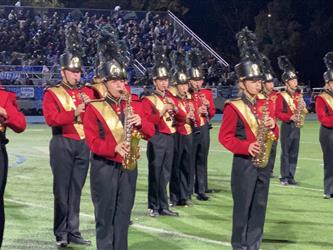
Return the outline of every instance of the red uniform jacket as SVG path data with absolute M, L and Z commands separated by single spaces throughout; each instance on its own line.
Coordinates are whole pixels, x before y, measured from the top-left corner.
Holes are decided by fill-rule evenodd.
M 322 126 L 328 127 L 329 128 L 333 128 L 333 97 L 328 93 L 324 92 L 322 93 L 316 97 L 315 103 L 315 107 L 318 119 Z
M 119 119 L 119 117 L 126 105 L 125 101 L 122 101 L 118 104 L 114 103 L 110 104 L 105 101 L 98 102 L 93 102 L 88 105 L 84 118 L 84 131 L 86 135 L 86 141 L 91 151 L 97 155 L 122 164 L 122 157 L 117 153 L 115 151 L 116 146 L 122 141 L 124 130 L 123 126 Z M 131 105 L 133 107 L 134 113 L 139 114 L 142 119 L 142 123 L 139 129 L 146 139 L 150 138 L 154 130 L 153 125 L 142 116 L 140 109 L 140 105 L 135 104 L 134 100 Z
M 211 119 L 215 115 L 216 111 L 212 93 L 213 92 L 209 89 L 201 89 L 197 92 L 193 92 L 192 94 L 192 98 L 197 107 L 198 107 L 202 106 L 203 102 L 202 103 L 203 96 L 209 101 L 208 114 L 208 118 Z M 206 115 L 201 114 L 200 126 L 202 126 L 207 123 L 207 120 Z
M 294 93 L 293 96 L 290 96 L 288 92 L 284 91 L 280 93 L 279 93 L 277 97 L 276 104 L 276 117 L 283 122 L 287 122 L 287 123 L 291 121 L 290 119 L 293 114 L 294 114 L 295 110 L 295 109 L 298 105 L 298 99 L 300 95 L 298 92 Z M 288 98 L 290 102 L 289 103 L 287 102 L 285 97 L 284 96 L 288 97 Z
M 25 130 L 26 126 L 26 121 L 24 115 L 20 112 L 16 102 L 16 95 L 13 93 L 5 91 L 7 90 L 0 89 L 0 106 L 5 109 L 7 113 L 7 117 L 4 117 L 0 116 L 0 122 L 2 126 L 11 128 L 11 129 L 17 133 L 23 132 Z
M 82 103 L 79 93 L 83 92 L 88 95 L 92 99 L 94 99 L 94 94 L 92 90 L 86 87 L 80 89 L 82 90 L 65 88 L 60 85 L 53 87 L 46 90 L 44 95 L 43 102 L 43 112 L 46 122 L 49 126 L 54 128 L 59 127 L 62 131 L 62 135 L 67 138 L 70 138 L 76 140 L 84 139 L 85 138 L 82 124 L 79 124 L 75 117 L 74 113 L 77 106 Z M 83 120 L 84 114 L 83 112 L 81 115 L 81 120 Z
M 155 93 L 153 95 L 147 96 L 142 99 L 142 106 L 144 117 L 149 121 L 154 124 L 156 130 L 160 132 L 161 133 L 168 134 L 172 134 L 176 132 L 176 128 L 171 126 L 172 124 L 172 120 L 168 112 L 166 112 L 161 118 L 159 112 L 163 107 L 166 101 L 163 97 Z M 184 120 L 184 116 L 186 116 L 186 114 L 179 109 L 178 108 L 178 112 L 176 112 L 174 118 L 177 124 L 178 120 L 180 122 Z M 167 97 L 173 100 L 177 107 L 177 102 L 176 98 L 169 94 Z
M 219 142 L 226 148 L 234 154 L 249 155 L 248 150 L 250 144 L 256 141 L 256 134 L 255 129 L 258 125 L 256 118 L 251 110 L 257 109 L 255 110 L 261 110 L 262 102 L 258 102 L 251 108 L 245 104 L 243 100 L 239 99 L 237 100 L 231 101 L 225 104 L 224 113 L 221 127 L 219 133 Z M 276 127 L 272 130 L 277 139 L 279 135 L 278 127 L 274 126 Z M 261 118 L 261 113 L 260 111 L 256 113 L 259 119 Z

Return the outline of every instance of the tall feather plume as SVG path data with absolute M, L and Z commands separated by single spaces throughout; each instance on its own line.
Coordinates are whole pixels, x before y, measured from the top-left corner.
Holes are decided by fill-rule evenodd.
M 249 30 L 248 27 L 246 27 L 236 34 L 237 44 L 240 52 L 240 56 L 242 60 L 249 60 L 261 62 L 261 56 L 258 49 L 257 44 L 257 39 L 255 33 Z
M 287 57 L 283 55 L 284 56 L 279 56 L 278 59 L 278 65 L 281 70 L 285 72 L 286 72 L 290 71 L 295 72 L 295 68 L 294 67 Z
M 179 72 L 177 71 L 182 71 L 186 72 L 186 71 L 189 66 L 187 63 L 186 57 L 184 53 L 179 51 L 175 51 L 175 50 L 170 53 L 170 60 L 172 64 L 172 68 L 171 72 L 174 73 Z
M 76 25 L 74 24 L 70 24 L 66 29 L 65 34 L 66 32 L 66 51 L 80 57 L 83 57 L 84 55 L 83 47 L 81 44 L 81 38 Z
M 200 68 L 202 66 L 201 53 L 199 49 L 195 48 L 188 52 L 187 57 L 187 63 L 185 63 L 189 65 L 193 68 Z
M 271 74 L 273 73 L 273 69 L 272 69 L 270 60 L 264 55 L 262 53 L 261 58 L 261 63 L 262 71 L 265 73 L 271 73 Z
M 169 61 L 167 56 L 166 53 L 165 49 L 163 47 L 162 43 L 158 41 L 155 42 L 153 49 L 153 54 L 155 65 L 156 66 L 167 66 L 165 67 L 169 68 Z
M 333 52 L 328 52 L 324 57 L 324 62 L 328 70 L 333 70 Z
M 112 29 L 106 27 L 102 29 L 101 30 L 101 31 L 97 41 L 97 45 L 98 57 L 96 61 L 97 61 L 98 65 L 104 62 L 110 61 L 115 58 L 118 62 L 119 57 L 117 47 L 117 43 L 116 36 Z

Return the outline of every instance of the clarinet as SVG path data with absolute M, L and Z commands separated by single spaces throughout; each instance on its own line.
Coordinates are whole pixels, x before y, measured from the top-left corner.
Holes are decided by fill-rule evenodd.
M 196 120 L 195 117 L 191 119 L 191 124 L 193 133 L 196 134 L 200 134 L 200 128 L 199 128 L 200 126 L 198 125 Z M 192 111 L 194 115 L 195 114 L 195 110 L 193 105 L 194 104 L 190 102 L 190 100 L 189 93 L 186 93 L 186 98 L 185 102 L 187 106 L 191 113 Z
M 207 119 L 208 128 L 211 129 L 213 128 L 209 117 L 208 108 L 209 105 L 204 103 L 207 101 L 205 94 L 204 96 L 204 94 L 200 94 L 202 104 L 206 106 L 207 108 L 207 113 L 205 115 L 206 121 Z
M 173 106 L 173 110 L 169 110 L 167 111 L 170 117 L 169 117 L 165 120 L 170 121 L 172 122 L 171 126 L 174 127 L 176 126 L 176 121 L 175 117 L 176 107 L 172 100 L 168 97 L 164 97 L 163 100 L 164 103 L 167 104 L 171 104 Z

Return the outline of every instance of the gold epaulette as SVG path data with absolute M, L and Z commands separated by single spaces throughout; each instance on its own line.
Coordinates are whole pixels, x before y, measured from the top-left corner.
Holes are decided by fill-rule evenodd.
M 266 96 L 264 94 L 260 93 L 257 95 L 257 99 L 261 100 L 266 99 Z
M 225 105 L 229 103 L 233 103 L 231 102 L 242 100 L 240 99 L 242 98 L 239 97 L 235 98 L 228 99 L 224 102 L 224 106 Z

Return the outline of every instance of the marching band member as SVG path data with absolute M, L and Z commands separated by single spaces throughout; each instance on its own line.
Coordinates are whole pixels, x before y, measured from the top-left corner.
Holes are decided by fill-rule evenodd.
M 6 149 L 6 145 L 9 141 L 6 137 L 6 132 L 7 128 L 13 129 L 12 130 L 17 133 L 20 133 L 24 131 L 26 127 L 26 121 L 24 115 L 20 112 L 16 102 L 16 94 L 9 92 L 2 88 L 0 88 L 0 248 L 1 248 L 3 237 L 5 221 L 4 204 L 4 193 L 7 181 L 8 169 L 8 157 Z
M 193 151 L 194 159 L 192 167 L 193 171 L 191 179 L 191 188 L 197 195 L 197 199 L 205 201 L 210 198 L 204 193 L 209 193 L 213 191 L 208 188 L 208 178 L 207 171 L 208 157 L 210 142 L 210 132 L 211 126 L 210 121 L 215 114 L 216 111 L 211 90 L 202 88 L 204 77 L 201 69 L 200 56 L 196 50 L 194 50 L 189 54 L 191 61 L 191 66 L 189 71 L 190 83 L 190 92 L 197 107 L 197 112 L 200 117 L 200 133 L 193 134 Z
M 185 62 L 185 59 L 181 53 L 176 54 L 174 57 L 174 66 L 175 72 L 172 79 L 174 86 L 169 89 L 176 99 L 176 104 L 179 111 L 183 113 L 182 117 L 184 118 L 182 121 L 178 120 L 176 124 L 175 144 L 174 159 L 171 174 L 171 178 L 169 187 L 170 193 L 170 201 L 172 205 L 188 206 L 192 204 L 190 199 L 191 193 L 190 186 L 190 182 L 193 154 L 192 156 L 193 138 L 192 134 L 199 130 L 199 117 L 195 115 L 195 103 L 190 99 L 188 91 L 189 87 L 188 85 L 189 79 L 187 73 Z
M 263 59 L 262 67 L 263 75 L 262 90 L 260 94 L 258 96 L 258 101 L 259 99 L 264 102 L 267 98 L 271 101 L 272 105 L 270 108 L 271 110 L 271 114 L 274 114 L 274 118 L 276 117 L 275 113 L 276 105 L 276 101 L 278 93 L 279 92 L 274 90 L 274 78 L 273 73 L 274 75 L 269 59 L 265 56 L 263 56 L 262 61 Z M 276 157 L 277 141 L 274 141 L 272 145 L 270 157 L 269 162 L 267 167 L 271 169 L 271 178 L 273 178 L 274 177 L 273 172 Z
M 281 169 L 280 167 L 281 174 L 280 183 L 283 185 L 298 185 L 295 179 L 295 175 L 299 151 L 300 133 L 300 129 L 303 125 L 304 121 L 304 117 L 307 112 L 303 98 L 298 86 L 298 79 L 294 68 L 286 56 L 279 56 L 278 61 L 280 69 L 284 71 L 282 75 L 282 80 L 286 86 L 286 90 L 280 93 L 277 98 L 276 105 L 276 116 L 281 122 Z
M 159 46 L 156 46 L 155 51 L 155 63 L 152 74 L 155 90 L 153 94 L 145 97 L 142 100 L 142 106 L 145 117 L 154 124 L 156 131 L 154 136 L 149 139 L 147 147 L 147 153 L 149 173 L 148 180 L 148 202 L 149 216 L 156 217 L 160 215 L 171 216 L 177 216 L 179 214 L 169 209 L 169 205 L 167 191 L 167 186 L 170 180 L 172 167 L 174 156 L 174 140 L 176 129 L 175 127 L 178 111 L 172 96 L 168 94 L 167 90 L 169 85 L 169 72 L 167 59 L 162 50 L 159 50 Z
M 82 61 L 80 57 L 79 42 L 76 31 L 70 27 L 67 31 L 67 51 L 60 58 L 62 81 L 57 86 L 49 88 L 45 91 L 43 102 L 43 112 L 46 122 L 52 129 L 52 138 L 50 142 L 50 163 L 53 175 L 54 210 L 54 234 L 56 238 L 56 245 L 64 247 L 71 243 L 86 245 L 91 245 L 90 241 L 83 239 L 79 230 L 79 220 L 81 192 L 85 182 L 89 166 L 89 149 L 86 145 L 82 122 L 86 104 L 93 98 L 93 94 L 91 90 L 87 88 L 79 89 L 77 84 L 80 80 L 82 69 Z
M 329 199 L 333 197 L 333 159 L 332 155 L 333 141 L 333 52 L 328 52 L 324 58 L 325 63 L 327 67 L 327 71 L 324 73 L 325 87 L 324 92 L 317 96 L 315 102 L 316 111 L 319 122 L 321 123 L 319 139 L 323 153 L 324 167 L 324 199 Z
M 278 130 L 275 121 L 267 110 L 270 107 L 261 107 L 262 103 L 256 101 L 256 98 L 261 89 L 262 73 L 258 62 L 253 58 L 246 56 L 249 53 L 244 53 L 248 46 L 242 47 L 246 43 L 242 42 L 250 31 L 246 28 L 237 34 L 238 42 L 243 60 L 235 66 L 235 71 L 237 75 L 242 95 L 239 99 L 228 101 L 225 105 L 222 123 L 219 133 L 219 140 L 222 145 L 234 154 L 232 167 L 231 180 L 231 187 L 234 204 L 233 209 L 233 218 L 232 237 L 231 241 L 233 249 L 259 249 L 263 234 L 270 178 L 270 169 L 266 167 L 260 167 L 256 165 L 254 159 L 264 150 L 266 141 L 262 142 L 260 137 L 262 132 L 273 133 L 276 139 L 278 136 Z
M 134 128 L 140 131 L 146 138 L 154 133 L 154 128 L 148 121 L 140 116 L 141 111 L 137 106 L 132 103 L 131 98 L 125 91 L 126 74 L 123 65 L 117 60 L 117 52 L 111 53 L 112 48 L 109 48 L 108 55 L 102 65 L 102 74 L 107 91 L 107 93 L 104 100 L 94 101 L 89 104 L 84 119 L 84 129 L 87 139 L 87 143 L 92 152 L 90 177 L 91 185 L 91 194 L 95 210 L 96 236 L 97 249 L 102 250 L 106 249 L 111 250 L 123 249 L 126 250 L 128 246 L 128 229 L 130 220 L 130 216 L 134 201 L 134 192 L 130 178 L 131 171 L 136 171 L 136 161 L 134 168 L 129 170 L 124 163 L 126 158 L 131 152 L 130 146 L 127 140 Z

